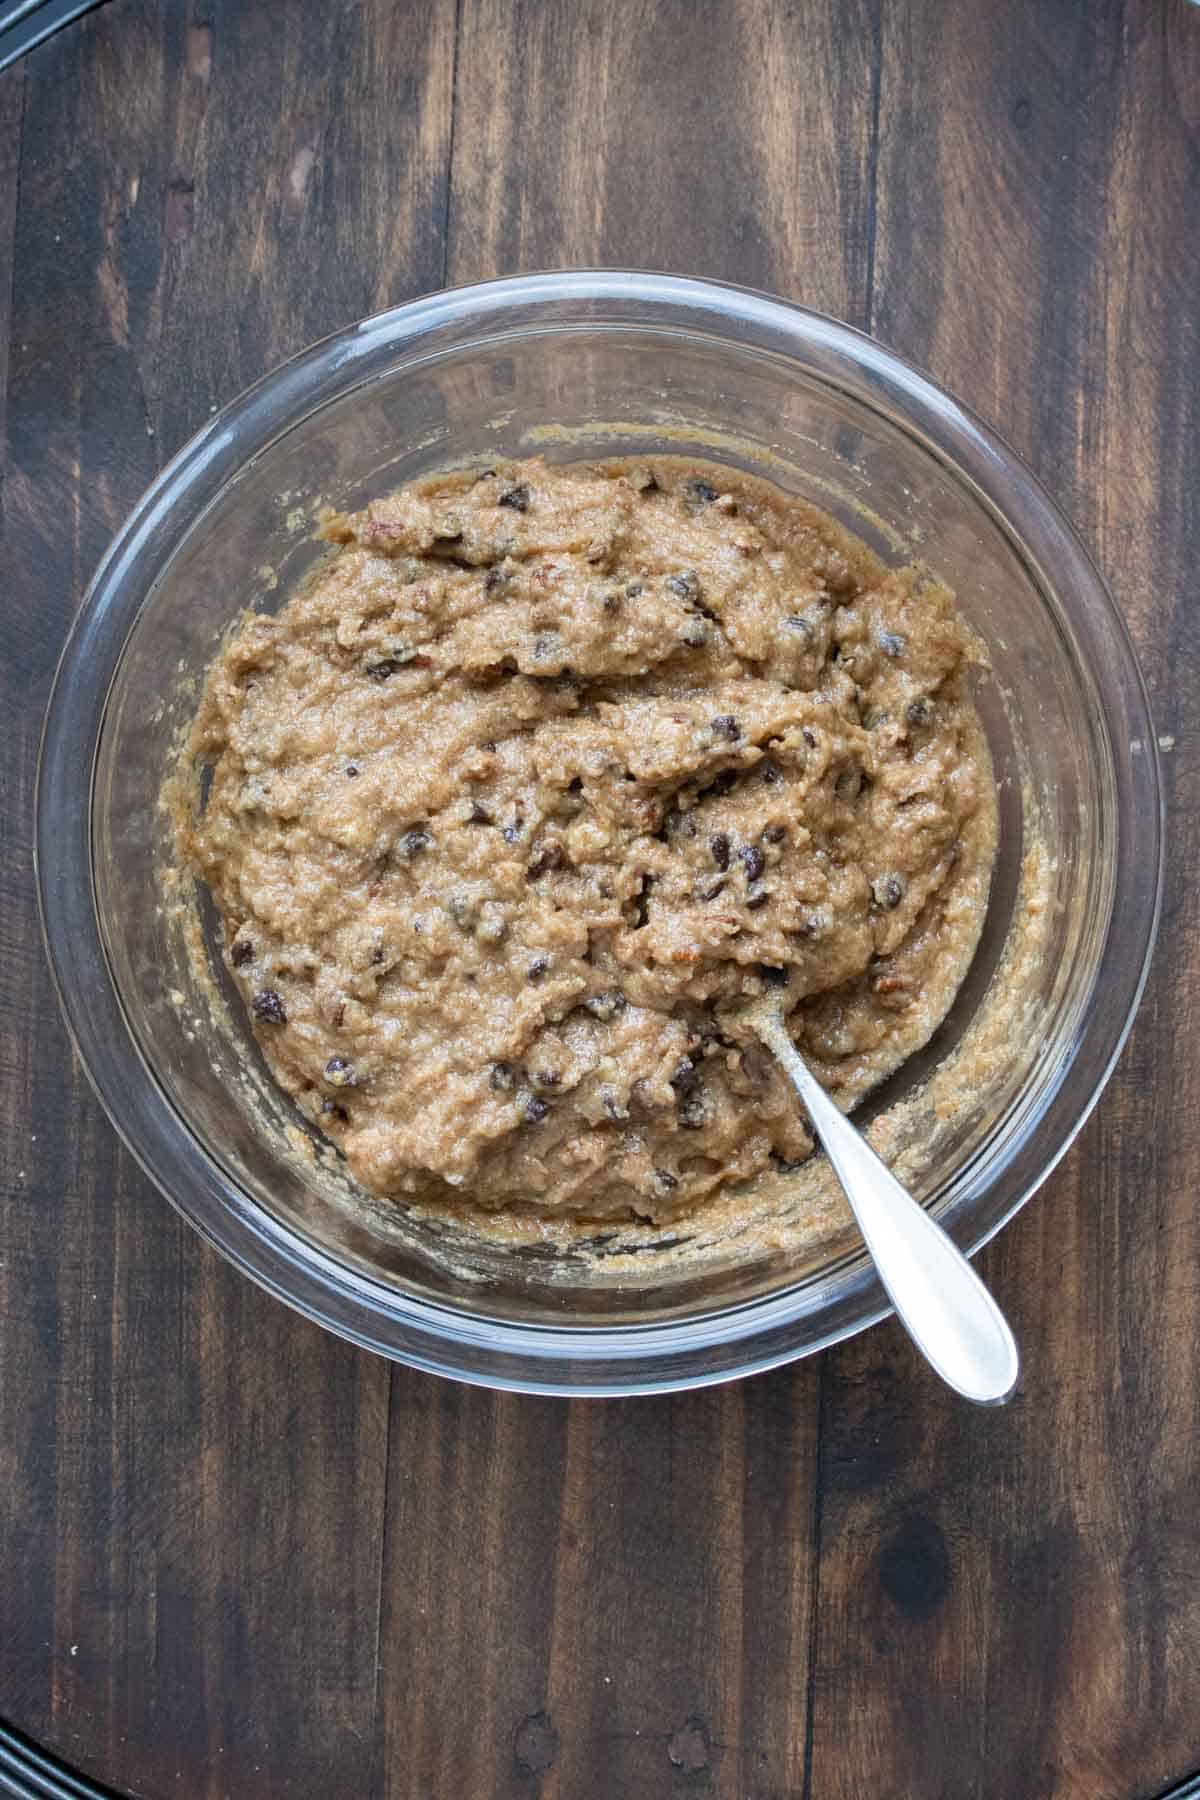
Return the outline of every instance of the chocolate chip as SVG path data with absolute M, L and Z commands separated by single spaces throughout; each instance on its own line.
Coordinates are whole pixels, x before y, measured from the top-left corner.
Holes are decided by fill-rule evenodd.
M 377 945 L 372 949 L 369 961 L 372 966 L 377 966 L 382 964 L 384 960 L 384 950 L 382 946 Z
M 718 498 L 718 490 L 702 478 L 691 478 L 683 483 L 683 492 L 688 501 L 697 506 L 709 505 Z
M 393 675 L 403 664 L 393 658 L 385 658 L 370 664 L 366 665 L 366 673 L 375 680 L 382 681 Z
M 540 1123 L 547 1117 L 549 1110 L 547 1103 L 538 1097 L 530 1095 L 523 1103 L 523 1111 L 526 1121 L 532 1123 Z
M 747 896 L 746 904 L 747 910 L 752 912 L 761 909 L 767 902 L 769 898 L 769 891 L 764 889 L 756 889 Z
M 703 1129 L 711 1115 L 711 1104 L 703 1093 L 698 1092 L 688 1096 L 678 1108 L 677 1115 L 680 1125 L 686 1129 L 693 1130 Z
M 625 995 L 618 988 L 591 996 L 582 1003 L 585 1010 L 593 1017 L 603 1022 L 608 1022 L 626 1009 L 628 1003 Z
M 492 1063 L 489 1075 L 489 1085 L 493 1091 L 504 1092 L 512 1091 L 516 1084 L 516 1071 L 511 1063 L 500 1061 Z
M 719 876 L 706 883 L 698 883 L 695 891 L 697 899 L 703 902 L 708 902 L 718 897 L 727 885 L 723 876 Z
M 828 921 L 824 915 L 818 912 L 807 915 L 795 929 L 795 935 L 804 938 L 819 936 L 827 929 Z
M 254 1015 L 261 1021 L 278 1025 L 286 1024 L 287 1016 L 284 1004 L 278 992 L 272 989 L 263 989 L 255 995 L 252 1003 Z
M 553 840 L 542 840 L 532 846 L 530 860 L 526 869 L 527 878 L 532 881 L 538 880 L 546 873 L 560 868 L 565 860 L 562 845 Z
M 231 951 L 231 961 L 234 967 L 241 968 L 254 959 L 254 944 L 249 939 L 239 939 L 233 945 Z
M 356 763 L 351 763 L 346 766 L 345 772 L 346 778 L 357 778 L 360 773 L 360 768 Z
M 476 799 L 472 799 L 467 820 L 468 824 L 484 824 L 489 825 L 493 822 L 491 812 Z
M 701 596 L 701 585 L 696 574 L 691 571 L 683 571 L 668 577 L 666 585 L 675 595 L 691 604 L 697 603 Z
M 499 496 L 498 504 L 518 512 L 523 513 L 528 510 L 531 499 L 531 492 L 529 486 L 525 484 L 519 484 Z
M 411 860 L 429 848 L 433 841 L 431 833 L 425 827 L 415 827 L 401 836 L 397 846 L 398 853 L 406 860 Z
M 762 834 L 765 842 L 772 845 L 777 845 L 786 839 L 786 827 L 781 824 L 776 823 L 766 827 Z
M 747 882 L 751 883 L 757 881 L 765 869 L 765 855 L 756 845 L 743 845 L 738 852 L 739 859 L 745 869 Z
M 709 785 L 705 792 L 713 795 L 722 796 L 728 794 L 736 784 L 738 779 L 738 771 L 734 769 L 726 769 L 717 775 Z
M 876 878 L 872 885 L 872 894 L 876 904 L 889 910 L 894 910 L 903 900 L 905 889 L 902 879 L 894 873 Z
M 731 848 L 729 834 L 720 832 L 713 835 L 709 841 L 709 847 L 714 861 L 719 869 L 727 870 L 729 866 Z
M 761 771 L 762 782 L 766 785 L 776 785 L 781 781 L 782 776 L 778 766 L 771 762 L 764 762 Z
M 892 659 L 900 658 L 906 647 L 906 640 L 902 635 L 886 630 L 880 630 L 877 636 L 877 642 L 880 649 L 886 656 Z
M 678 1063 L 675 1071 L 670 1080 L 670 1084 L 677 1094 L 683 1095 L 691 1091 L 695 1084 L 697 1078 L 695 1064 L 690 1057 L 684 1057 Z
M 672 1191 L 678 1187 L 678 1178 L 672 1173 L 665 1169 L 655 1169 L 655 1178 L 659 1186 L 665 1191 Z
M 352 1063 L 339 1056 L 333 1056 L 327 1063 L 324 1071 L 326 1080 L 332 1085 L 339 1088 L 356 1086 L 358 1082 L 357 1073 Z
M 715 735 L 732 742 L 738 740 L 741 735 L 741 727 L 739 721 L 732 715 L 718 715 L 711 720 L 711 728 Z
M 606 1086 L 600 1090 L 600 1096 L 604 1111 L 607 1117 L 614 1121 L 623 1121 L 629 1118 L 628 1110 L 619 1102 L 614 1091 Z
M 808 726 L 802 727 L 802 736 L 803 740 L 808 747 L 815 749 L 818 741 L 814 733 Z
M 915 726 L 923 726 L 928 722 L 931 715 L 931 707 L 928 698 L 924 696 L 920 696 L 909 703 L 906 709 L 906 717 L 909 724 Z
M 549 1068 L 531 1073 L 531 1079 L 537 1086 L 545 1088 L 553 1088 L 560 1085 L 562 1078 L 561 1071 L 553 1068 Z
M 538 956 L 529 964 L 527 972 L 527 979 L 531 982 L 537 982 L 548 970 L 550 966 L 549 958 L 545 956 Z

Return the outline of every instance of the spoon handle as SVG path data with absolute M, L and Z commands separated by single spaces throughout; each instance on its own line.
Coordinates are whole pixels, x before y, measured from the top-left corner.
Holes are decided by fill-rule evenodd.
M 828 1095 L 797 1052 L 781 1018 L 769 1014 L 755 1019 L 756 1030 L 791 1078 L 850 1203 L 881 1280 L 901 1322 L 926 1359 L 949 1386 L 968 1399 L 981 1404 L 1000 1404 L 1011 1396 L 1019 1374 L 1019 1359 L 1013 1336 L 998 1306 L 972 1267 L 935 1220 L 910 1195 Z

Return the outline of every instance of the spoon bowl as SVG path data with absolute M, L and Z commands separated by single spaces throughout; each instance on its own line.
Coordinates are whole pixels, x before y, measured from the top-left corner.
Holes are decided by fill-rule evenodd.
M 1014 1339 L 1001 1311 L 970 1264 L 929 1213 L 916 1202 L 826 1092 L 796 1050 L 779 1006 L 763 1001 L 747 1010 L 746 1021 L 791 1079 L 853 1211 L 880 1278 L 900 1320 L 919 1350 L 947 1385 L 974 1404 L 997 1405 L 1009 1400 L 1019 1375 L 1019 1357 Z

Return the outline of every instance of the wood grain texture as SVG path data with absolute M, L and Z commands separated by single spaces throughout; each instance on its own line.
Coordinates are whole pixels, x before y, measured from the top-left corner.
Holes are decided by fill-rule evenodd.
M 202 13 L 119 0 L 43 47 L 4 80 L 0 143 L 10 168 L 11 121 L 22 113 L 8 360 L 3 563 L 3 804 L 0 1098 L 0 1317 L 0 1712 L 87 1770 L 143 1796 L 366 1793 L 372 1760 L 390 1377 L 386 1365 L 349 1350 L 251 1289 L 180 1224 L 119 1149 L 71 1060 L 41 955 L 31 879 L 30 813 L 40 711 L 72 609 L 108 537 L 166 455 L 220 403 L 287 353 L 384 300 L 436 287 L 442 278 L 454 6 L 308 8 L 278 31 L 265 8 L 220 5 Z M 351 205 L 361 178 L 381 204 Z
M 355 3 L 114 0 L 0 79 L 0 405 L 5 419 L 0 664 L 0 1715 L 129 1794 L 315 1800 L 661 1800 L 694 1791 L 724 1799 L 1145 1800 L 1200 1763 L 1200 1528 L 1197 1524 L 1200 1300 L 1197 835 L 1196 443 L 1200 441 L 1200 11 L 1181 0 L 983 0 L 973 8 L 926 0 L 696 0 L 367 0 Z M 1138 639 L 1157 707 L 1173 836 L 1162 954 L 1116 1082 L 1064 1168 L 984 1258 L 1025 1348 L 1026 1378 L 1012 1409 L 982 1416 L 945 1397 L 895 1327 L 743 1386 L 652 1401 L 565 1403 L 459 1389 L 357 1354 L 293 1317 L 226 1268 L 177 1221 L 116 1144 L 70 1057 L 40 953 L 31 879 L 30 809 L 40 715 L 69 616 L 105 543 L 145 481 L 212 408 L 313 337 L 408 294 L 517 269 L 592 262 L 682 269 L 768 287 L 872 328 L 996 421 L 1063 501 L 1111 576 Z
M 1062 499 L 1110 576 L 1137 638 L 1162 734 L 1171 835 L 1163 941 L 1132 1043 L 1098 1112 L 1062 1171 L 984 1257 L 985 1272 L 1007 1304 L 1026 1357 L 1021 1397 L 1001 1416 L 967 1416 L 934 1390 L 893 1327 L 831 1357 L 821 1461 L 822 1506 L 812 1788 L 814 1800 L 856 1795 L 864 1767 L 887 1792 L 1103 1800 L 1155 1794 L 1196 1764 L 1200 1723 L 1200 1628 L 1196 1326 L 1200 1295 L 1200 1142 L 1194 1105 L 1200 929 L 1195 890 L 1197 818 L 1179 802 L 1199 775 L 1195 573 L 1200 532 L 1191 467 L 1200 433 L 1200 347 L 1191 295 L 1200 270 L 1199 31 L 1186 6 L 950 9 L 932 5 L 885 12 L 873 325 L 997 423 Z
M 584 264 L 671 269 L 773 289 L 860 323 L 865 315 L 871 242 L 874 81 L 878 25 L 876 0 L 811 0 L 778 6 L 757 0 L 632 0 L 620 7 L 582 0 L 462 0 L 456 86 L 457 99 L 449 223 L 449 279 L 467 281 L 518 270 Z
M 534 1781 L 545 1800 L 594 1795 L 619 1800 L 670 1792 L 685 1776 L 722 1795 L 801 1792 L 804 1748 L 804 1675 L 811 1618 L 816 1376 L 808 1367 L 704 1394 L 607 1403 L 538 1401 L 445 1388 L 398 1371 L 393 1398 L 382 1671 L 404 1672 L 381 1688 L 381 1793 L 521 1797 Z

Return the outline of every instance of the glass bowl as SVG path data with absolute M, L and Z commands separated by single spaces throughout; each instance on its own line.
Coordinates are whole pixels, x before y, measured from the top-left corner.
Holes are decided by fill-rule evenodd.
M 762 1207 L 659 1231 L 647 1226 L 568 1241 L 527 1229 L 508 1242 L 362 1194 L 272 1084 L 225 978 L 205 897 L 171 887 L 170 830 L 160 791 L 223 633 L 245 607 L 271 608 L 322 551 L 311 526 L 319 502 L 350 508 L 429 469 L 511 453 L 562 458 L 652 450 L 696 453 L 766 475 L 825 508 L 895 563 L 921 559 L 950 583 L 992 661 L 978 694 L 1001 789 L 1001 845 L 983 939 L 970 976 L 934 1044 L 890 1082 L 868 1113 L 873 1137 L 964 1250 L 974 1251 L 1016 1211 L 1059 1160 L 1095 1102 L 1129 1029 L 1152 949 L 1160 891 L 1161 819 L 1156 751 L 1143 684 L 1119 613 L 1074 533 L 1019 459 L 955 401 L 878 344 L 839 323 L 737 287 L 611 270 L 534 275 L 439 294 L 364 321 L 300 354 L 214 417 L 149 489 L 99 567 L 62 658 L 47 716 L 37 794 L 37 877 L 50 958 L 74 1044 L 113 1123 L 149 1175 L 202 1234 L 272 1293 L 357 1343 L 432 1371 L 493 1385 L 561 1393 L 625 1393 L 722 1380 L 813 1351 L 881 1318 L 887 1303 L 818 1158 Z

